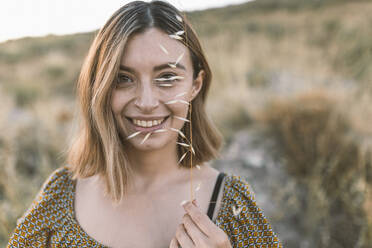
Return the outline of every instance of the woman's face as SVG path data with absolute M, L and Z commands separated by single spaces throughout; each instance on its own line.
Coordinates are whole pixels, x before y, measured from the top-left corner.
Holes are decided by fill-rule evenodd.
M 127 43 L 121 63 L 119 72 L 113 92 L 111 105 L 121 136 L 126 138 L 135 133 L 140 131 L 142 132 L 126 140 L 136 149 L 142 150 L 159 149 L 172 142 L 176 142 L 178 134 L 174 129 L 180 130 L 183 126 L 185 122 L 182 118 L 186 118 L 189 106 L 187 105 L 197 94 L 201 90 L 203 72 L 202 70 L 194 81 L 193 76 L 193 71 L 191 59 L 188 49 L 180 42 L 172 38 L 167 34 L 156 28 L 150 28 L 144 32 L 133 36 Z M 155 132 L 160 129 L 164 132 Z M 149 137 L 144 141 L 146 135 Z M 147 134 L 151 132 L 149 136 Z

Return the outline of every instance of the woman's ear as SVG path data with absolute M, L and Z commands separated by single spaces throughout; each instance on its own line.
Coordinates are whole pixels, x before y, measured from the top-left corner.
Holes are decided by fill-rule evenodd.
M 190 102 L 191 101 L 197 96 L 202 87 L 204 78 L 205 72 L 204 70 L 200 70 L 196 78 L 196 79 L 193 80 L 193 82 L 191 98 Z

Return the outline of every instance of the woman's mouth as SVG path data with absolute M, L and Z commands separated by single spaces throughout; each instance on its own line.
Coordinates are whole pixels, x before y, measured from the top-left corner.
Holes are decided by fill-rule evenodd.
M 166 116 L 166 117 L 154 120 L 143 120 L 126 117 L 132 125 L 135 130 L 138 131 L 143 131 L 150 132 L 155 130 L 164 128 L 165 124 L 165 123 L 168 119 L 169 116 Z

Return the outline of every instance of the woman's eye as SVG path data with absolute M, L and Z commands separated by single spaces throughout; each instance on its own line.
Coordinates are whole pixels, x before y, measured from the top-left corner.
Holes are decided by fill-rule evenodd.
M 184 77 L 178 76 L 177 75 L 170 73 L 166 73 L 168 74 L 164 74 L 154 80 L 160 84 L 167 84 L 172 83 L 178 81 Z
M 117 79 L 118 83 L 127 83 L 132 82 L 132 79 L 129 77 L 123 74 L 119 75 L 118 75 Z
M 165 74 L 161 76 L 164 78 L 168 78 L 166 79 L 172 80 L 172 78 L 176 75 L 174 74 Z

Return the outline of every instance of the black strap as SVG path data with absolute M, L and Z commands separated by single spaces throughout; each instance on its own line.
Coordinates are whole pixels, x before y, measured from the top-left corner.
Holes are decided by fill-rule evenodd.
M 207 213 L 210 219 L 212 220 L 213 215 L 216 204 L 217 198 L 220 190 L 221 184 L 223 179 L 226 174 L 222 172 L 220 172 L 218 176 L 215 184 L 214 189 L 209 206 L 208 211 Z

